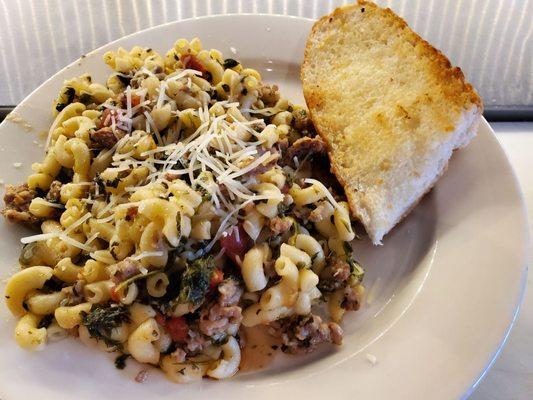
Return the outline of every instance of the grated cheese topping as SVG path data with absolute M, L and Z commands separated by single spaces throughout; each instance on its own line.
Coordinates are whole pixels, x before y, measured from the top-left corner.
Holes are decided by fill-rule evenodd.
M 164 252 L 162 251 L 155 251 L 151 252 L 142 252 L 133 256 L 130 257 L 130 259 L 135 260 L 139 260 L 150 257 L 159 257 L 164 255 Z

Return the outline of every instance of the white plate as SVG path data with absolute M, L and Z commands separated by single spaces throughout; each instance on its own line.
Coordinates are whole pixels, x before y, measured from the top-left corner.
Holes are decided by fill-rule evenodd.
M 153 370 L 144 384 L 135 383 L 132 378 L 140 368 L 132 363 L 125 371 L 116 370 L 109 355 L 89 350 L 73 339 L 50 345 L 41 353 L 28 353 L 18 348 L 13 339 L 14 322 L 3 303 L 0 307 L 0 399 L 7 400 L 34 398 L 59 400 L 64 399 L 126 398 L 131 399 L 231 399 L 249 397 L 264 399 L 299 397 L 322 400 L 327 396 L 343 399 L 448 399 L 466 396 L 472 391 L 501 349 L 516 316 L 526 280 L 529 245 L 523 201 L 513 172 L 489 125 L 483 119 L 478 134 L 469 147 L 455 154 L 448 170 L 433 190 L 400 226 L 385 238 L 383 246 L 374 247 L 366 240 L 355 245 L 367 273 L 365 278 L 372 302 L 346 318 L 344 346 L 337 348 L 325 348 L 312 356 L 278 360 L 261 372 L 249 372 L 223 382 L 205 381 L 198 385 L 180 386 L 168 382 L 161 373 Z M 104 51 L 136 45 L 151 47 L 161 52 L 171 47 L 176 38 L 199 36 L 206 47 L 219 48 L 226 55 L 260 70 L 266 80 L 280 85 L 283 92 L 294 101 L 302 102 L 299 74 L 305 39 L 313 23 L 309 20 L 278 16 L 240 15 L 209 17 L 168 24 L 131 35 L 94 51 L 53 76 L 18 106 L 14 113 L 34 129 L 25 128 L 22 122 L 5 121 L 0 127 L 0 170 L 3 181 L 14 183 L 24 180 L 32 163 L 42 158 L 43 149 L 34 144 L 38 132 L 47 129 L 52 120 L 50 106 L 64 79 L 90 71 L 94 80 L 103 82 L 110 71 L 100 59 Z M 23 228 L 0 223 L 0 277 L 4 279 L 16 270 Z M 375 365 L 368 361 L 368 353 L 378 358 Z M 22 169 L 13 168 L 16 162 L 22 162 Z

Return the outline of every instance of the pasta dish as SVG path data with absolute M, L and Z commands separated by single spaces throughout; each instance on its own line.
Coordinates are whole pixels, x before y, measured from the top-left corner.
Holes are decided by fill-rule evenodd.
M 121 366 L 127 357 L 162 368 L 171 380 L 182 383 L 209 377 L 221 380 L 237 373 L 245 340 L 244 327 L 263 326 L 282 343 L 280 349 L 286 353 L 310 352 L 322 343 L 342 344 L 342 330 L 339 324 L 346 311 L 358 309 L 363 295 L 363 270 L 354 258 L 350 243 L 355 237 L 344 193 L 330 173 L 325 144 L 316 134 L 305 109 L 280 96 L 277 86 L 264 84 L 259 73 L 214 50 L 203 50 L 200 41 L 180 39 L 164 56 L 147 47 L 105 53 L 104 61 L 114 70 L 104 84 L 94 82 L 88 74 L 66 81 L 53 105 L 55 118 L 49 130 L 44 161 L 32 165 L 33 172 L 24 184 L 7 186 L 3 214 L 7 219 L 40 228 L 39 233 L 23 238 L 19 271 L 8 280 L 4 298 L 11 313 L 19 319 L 15 333 L 16 342 L 25 349 L 41 349 L 45 343 L 73 335 L 88 345 L 118 353 L 117 366 Z

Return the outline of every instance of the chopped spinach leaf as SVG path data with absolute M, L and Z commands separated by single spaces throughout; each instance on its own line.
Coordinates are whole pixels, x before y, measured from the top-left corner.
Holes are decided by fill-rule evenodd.
M 362 282 L 364 277 L 364 270 L 360 264 L 356 261 L 352 259 L 347 261 L 350 267 L 350 275 L 348 279 L 349 286 L 353 286 L 357 284 Z
M 39 265 L 41 258 L 39 254 L 41 250 L 39 242 L 35 242 L 24 245 L 19 258 L 19 263 L 24 267 L 35 265 Z
M 120 354 L 115 360 L 115 366 L 116 368 L 121 370 L 125 368 L 126 366 L 126 362 L 127 358 L 131 355 L 127 354 Z
M 82 322 L 87 328 L 91 337 L 102 341 L 109 346 L 115 346 L 120 349 L 121 347 L 121 343 L 111 338 L 112 330 L 120 326 L 122 323 L 129 322 L 129 309 L 125 306 L 111 307 L 98 306 L 89 313 L 82 312 Z
M 79 101 L 85 105 L 88 105 L 95 102 L 93 98 L 90 94 L 86 93 L 82 93 L 79 98 Z
M 126 76 L 119 74 L 114 75 L 119 79 L 124 86 L 126 86 L 130 85 L 131 78 Z
M 183 273 L 181 281 L 179 298 L 181 302 L 189 302 L 195 305 L 202 303 L 209 287 L 212 273 L 215 267 L 214 258 L 211 256 L 203 258 L 198 258 L 188 265 Z
M 61 111 L 74 100 L 75 94 L 75 89 L 71 87 L 67 87 L 64 93 L 63 93 L 66 98 L 64 98 L 64 102 L 58 103 L 57 102 L 56 109 L 59 113 Z
M 60 291 L 63 287 L 63 282 L 58 279 L 54 277 L 52 277 L 52 278 L 46 281 L 43 286 L 42 290 L 43 290 L 47 292 L 56 292 Z
M 226 333 L 222 332 L 221 333 L 215 334 L 211 339 L 212 344 L 216 346 L 221 346 L 227 343 L 229 337 Z
M 66 96 L 66 103 L 67 105 L 71 103 L 72 103 L 73 100 L 75 96 L 75 89 L 71 87 L 67 87 L 64 93 Z
M 229 58 L 224 61 L 223 66 L 225 69 L 229 68 L 233 68 L 240 64 L 239 63 L 239 62 L 233 59 Z
M 55 109 L 57 110 L 55 111 L 61 112 L 67 105 L 68 104 L 62 103 L 57 103 Z
M 278 205 L 277 209 L 278 213 L 278 216 L 283 217 L 284 217 L 289 209 L 290 209 L 291 205 L 283 204 L 285 203 L 281 202 Z

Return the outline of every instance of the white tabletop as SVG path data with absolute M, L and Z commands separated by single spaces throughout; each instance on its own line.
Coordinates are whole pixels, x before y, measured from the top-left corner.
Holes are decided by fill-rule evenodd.
M 529 274 L 525 297 L 521 310 L 514 327 L 502 352 L 477 389 L 469 399 L 473 400 L 531 400 L 533 396 L 533 277 Z M 528 217 L 530 232 L 533 232 L 533 123 L 491 123 L 500 142 L 507 154 L 521 185 L 526 205 L 529 213 Z

